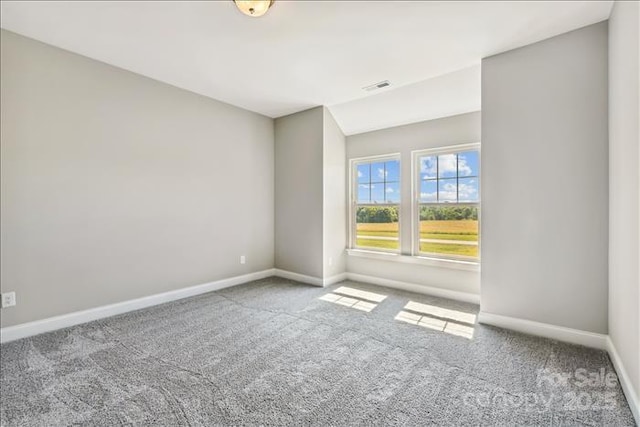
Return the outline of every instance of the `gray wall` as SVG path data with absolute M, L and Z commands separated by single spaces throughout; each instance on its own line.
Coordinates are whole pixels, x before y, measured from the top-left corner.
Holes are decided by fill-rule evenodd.
M 275 119 L 275 210 L 276 214 L 275 229 L 275 264 L 276 268 L 319 278 L 323 277 L 323 106 Z
M 324 185 L 323 194 L 324 272 L 325 278 L 346 272 L 346 256 L 345 252 L 347 236 L 346 175 L 346 156 L 345 137 L 328 109 L 323 107 L 323 181 Z
M 640 239 L 640 106 L 639 59 L 640 51 L 640 6 L 638 2 L 615 2 L 609 25 L 609 179 L 609 333 L 635 389 L 636 401 L 640 401 L 640 251 L 639 245 Z
M 273 267 L 274 155 L 273 120 L 71 53 L 2 30 L 1 38 L 2 132 L 1 143 L 1 284 L 2 292 L 17 291 L 17 307 L 2 309 L 2 327 L 167 291 Z M 240 254 L 247 257 L 247 265 L 239 265 Z
M 411 151 L 459 144 L 480 142 L 481 131 L 480 126 L 480 112 L 466 114 L 375 131 L 347 137 L 347 158 L 351 159 L 361 157 L 397 153 L 401 153 L 401 183 L 411 183 Z M 374 276 L 388 279 L 470 293 L 478 294 L 480 290 L 480 274 L 476 272 L 437 267 L 377 260 L 349 256 L 347 260 L 347 270 L 352 273 Z M 412 198 L 410 185 L 402 185 L 400 214 L 401 228 L 401 252 L 410 256 L 412 250 L 411 245 L 412 238 L 411 220 Z
M 602 22 L 534 44 L 485 59 L 482 63 L 482 273 L 481 307 L 483 311 L 599 333 L 607 333 L 608 157 L 607 96 L 607 22 Z

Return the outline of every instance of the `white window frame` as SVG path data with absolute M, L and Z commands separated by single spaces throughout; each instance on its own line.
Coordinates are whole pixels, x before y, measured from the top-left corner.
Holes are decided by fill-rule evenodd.
M 412 253 L 414 257 L 428 258 L 436 260 L 453 261 L 462 261 L 476 263 L 480 264 L 481 254 L 481 235 L 480 231 L 481 217 L 481 144 L 477 142 L 475 143 L 464 144 L 428 149 L 415 150 L 411 152 L 412 176 L 411 184 L 412 188 Z M 434 156 L 446 154 L 455 154 L 465 151 L 478 151 L 479 156 L 478 169 L 478 202 L 448 203 L 420 203 L 420 169 L 419 158 L 425 156 Z M 424 253 L 420 252 L 420 204 L 435 206 L 472 206 L 478 208 L 478 257 L 429 253 Z
M 403 182 L 402 177 L 402 166 L 400 153 L 390 153 L 392 154 L 379 155 L 355 158 L 350 159 L 349 168 L 349 249 L 377 253 L 377 252 L 395 254 L 400 254 L 402 247 L 401 232 L 402 228 L 401 217 L 402 189 Z M 357 189 L 358 183 L 357 170 L 357 166 L 362 163 L 383 162 L 390 160 L 397 160 L 399 164 L 399 174 L 398 181 L 400 193 L 400 198 L 397 203 L 389 204 L 385 203 L 381 204 L 357 204 L 357 197 L 358 193 Z M 358 206 L 397 206 L 398 212 L 398 250 L 357 246 L 357 233 L 356 214 Z

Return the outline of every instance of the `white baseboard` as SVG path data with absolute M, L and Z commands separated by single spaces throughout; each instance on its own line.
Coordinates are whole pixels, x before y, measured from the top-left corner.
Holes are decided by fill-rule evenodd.
M 305 275 L 276 268 L 274 271 L 275 276 L 292 280 L 312 285 L 320 287 L 324 287 L 324 280 L 318 277 Z
M 524 333 L 599 349 L 607 351 L 611 359 L 621 385 L 637 424 L 640 425 L 640 399 L 621 360 L 613 343 L 608 335 L 595 333 L 564 327 L 517 318 L 480 311 L 478 318 L 479 323 L 491 325 Z
M 376 285 L 398 289 L 438 297 L 456 300 L 476 304 L 480 304 L 480 296 L 476 294 L 445 289 L 422 285 L 381 278 L 377 277 L 353 273 L 346 273 L 347 279 L 360 282 L 369 283 Z
M 318 277 L 305 275 L 280 269 L 275 269 L 274 275 L 280 277 L 312 285 L 322 287 L 328 286 L 346 280 L 350 280 L 403 290 L 423 294 L 477 304 L 481 303 L 479 295 L 474 294 L 415 284 L 365 275 L 347 272 L 338 274 L 324 279 Z
M 325 278 L 316 277 L 302 274 L 280 269 L 275 269 L 274 276 L 280 277 L 304 283 L 309 284 L 314 286 L 323 287 L 338 283 L 347 279 L 347 273 L 342 273 L 332 276 Z
M 617 376 L 634 417 L 637 425 L 640 425 L 640 397 L 637 390 L 635 390 L 630 378 L 615 347 L 611 338 L 607 335 L 607 350 L 611 359 L 617 374 Z
M 595 333 L 554 325 L 501 315 L 480 311 L 478 318 L 479 323 L 486 324 L 529 334 L 594 348 L 605 350 L 607 349 L 607 335 Z
M 274 270 L 268 269 L 261 271 L 242 275 L 167 292 L 89 309 L 7 327 L 0 328 L 0 342 L 3 343 L 64 328 L 152 306 L 193 296 L 230 287 L 255 280 L 273 276 Z
M 348 274 L 345 272 L 323 279 L 323 285 L 326 286 L 332 285 L 336 283 L 342 282 L 348 278 Z

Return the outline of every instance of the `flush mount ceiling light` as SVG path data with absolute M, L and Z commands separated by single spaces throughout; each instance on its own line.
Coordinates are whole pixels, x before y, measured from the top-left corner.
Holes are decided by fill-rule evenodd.
M 233 0 L 235 4 L 241 12 L 249 16 L 255 17 L 259 17 L 265 14 L 276 0 Z

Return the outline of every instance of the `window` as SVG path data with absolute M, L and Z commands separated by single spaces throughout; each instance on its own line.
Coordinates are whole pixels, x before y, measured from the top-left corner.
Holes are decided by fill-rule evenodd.
M 426 150 L 413 153 L 416 176 L 413 181 L 417 183 L 415 213 L 418 225 L 414 231 L 414 253 L 425 256 L 454 259 L 479 260 L 479 169 L 480 165 L 479 144 L 471 144 L 447 149 Z
M 399 230 L 400 176 L 400 161 L 399 156 L 386 156 L 351 160 L 351 191 L 352 199 L 350 215 L 351 219 L 351 247 L 370 250 L 399 252 L 400 248 Z

